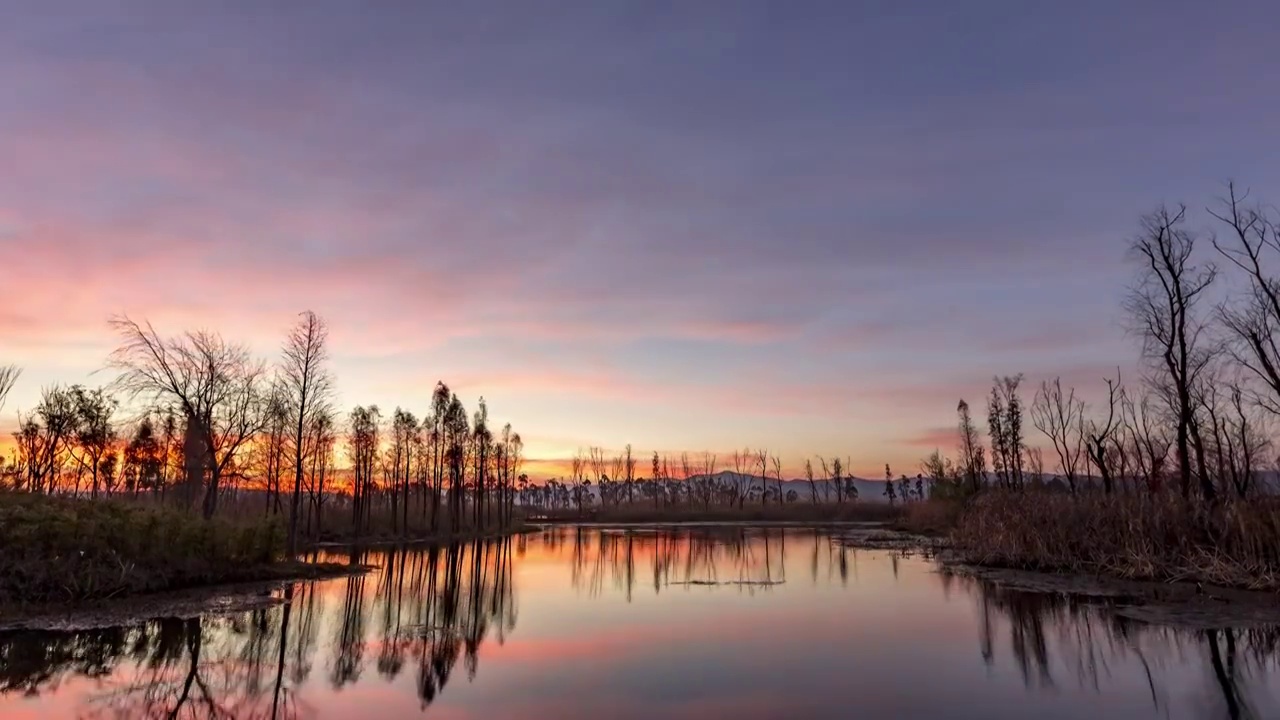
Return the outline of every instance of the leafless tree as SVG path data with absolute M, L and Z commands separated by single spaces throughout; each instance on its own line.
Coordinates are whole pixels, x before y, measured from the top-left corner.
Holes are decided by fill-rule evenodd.
M 1022 427 L 1022 403 L 1018 391 L 1023 375 L 995 377 L 988 405 L 988 420 L 991 443 L 993 469 L 1003 485 L 1009 488 L 1020 488 L 1023 483 L 1024 438 Z
M 328 329 L 326 323 L 312 311 L 304 311 L 286 336 L 279 370 L 293 429 L 294 483 L 288 525 L 288 551 L 291 556 L 296 555 L 299 518 L 303 484 L 306 429 L 331 410 L 332 392 L 332 377 L 328 368 L 328 353 L 327 349 Z
M 761 489 L 761 495 L 762 505 L 767 505 L 769 491 L 768 484 L 768 472 L 769 454 L 767 450 L 762 449 L 757 451 L 756 456 L 756 463 L 760 469 Z M 779 500 L 781 503 L 781 495 L 779 495 Z
M 70 447 L 72 457 L 82 469 L 88 471 L 91 476 L 91 495 L 96 498 L 99 490 L 101 470 L 105 459 L 115 444 L 117 432 L 112 422 L 112 417 L 117 407 L 116 402 L 100 389 L 88 390 L 76 384 L 70 391 L 76 414 L 73 433 L 74 441 Z
M 733 473 L 732 490 L 734 494 L 733 501 L 741 508 L 750 487 L 750 482 L 747 474 L 750 470 L 750 465 L 752 461 L 753 453 L 749 448 L 740 451 L 735 450 L 732 455 Z
M 706 486 L 704 493 L 704 507 L 709 507 L 711 498 L 712 486 L 715 481 L 718 466 L 717 457 L 714 453 L 706 452 L 703 456 L 703 464 L 701 470 L 702 481 Z
M 227 342 L 216 334 L 205 331 L 188 332 L 177 337 L 161 337 L 149 323 L 141 325 L 121 315 L 110 322 L 122 343 L 110 356 L 109 365 L 121 372 L 116 385 L 129 397 L 147 396 L 161 404 L 175 404 L 194 429 L 192 433 L 202 441 L 210 474 L 203 504 L 203 514 L 208 519 L 216 511 L 221 479 L 234 462 L 237 454 L 263 426 L 261 385 L 264 373 L 263 364 L 252 359 L 244 346 Z
M 634 502 L 634 492 L 636 461 L 633 455 L 632 447 L 629 442 L 625 447 L 623 465 L 623 471 L 625 474 L 625 486 L 627 494 L 628 505 Z
M 1073 494 L 1077 491 L 1078 472 L 1084 453 L 1084 429 L 1083 425 L 1084 401 L 1076 398 L 1074 387 L 1064 393 L 1060 378 L 1054 378 L 1053 382 L 1043 381 L 1031 407 L 1032 424 L 1050 439 L 1059 460 L 1059 466 Z
M 1044 483 L 1045 468 L 1044 464 L 1043 451 L 1039 446 L 1026 447 L 1027 468 L 1032 479 L 1031 482 L 1039 484 Z
M 1197 310 L 1200 300 L 1216 278 L 1217 270 L 1211 262 L 1198 263 L 1194 256 L 1197 235 L 1185 227 L 1186 206 L 1180 206 L 1174 210 L 1161 207 L 1143 218 L 1140 232 L 1132 241 L 1130 251 L 1139 261 L 1139 276 L 1125 303 L 1135 331 L 1142 337 L 1144 353 L 1151 365 L 1154 385 L 1160 388 L 1176 423 L 1175 443 L 1181 489 L 1184 496 L 1189 496 L 1192 476 L 1192 449 L 1196 449 L 1196 469 L 1202 494 L 1208 501 L 1215 498 L 1215 489 L 1208 475 L 1201 442 L 1192 436 L 1196 431 L 1193 389 L 1212 358 L 1202 342 L 1205 325 Z
M 772 456 L 770 460 L 774 477 L 778 487 L 778 500 L 781 505 L 787 502 L 784 491 L 781 461 L 780 457 L 776 456 Z
M 1116 381 L 1106 380 L 1108 390 L 1107 415 L 1105 422 L 1091 422 L 1086 433 L 1086 442 L 1089 459 L 1098 470 L 1103 482 L 1105 492 L 1109 494 L 1114 491 L 1114 481 L 1112 469 L 1114 456 L 1112 447 L 1118 424 L 1117 412 L 1119 395 L 1121 390 L 1118 372 Z
M 1124 421 L 1123 426 L 1129 434 L 1128 443 L 1132 448 L 1135 468 L 1151 491 L 1159 490 L 1163 480 L 1170 450 L 1173 444 L 1173 439 L 1169 431 L 1169 425 L 1159 414 L 1149 393 L 1144 393 L 1136 402 L 1125 388 L 1120 399 L 1120 408 Z
M 1213 238 L 1212 243 L 1218 253 L 1246 276 L 1247 291 L 1219 309 L 1219 317 L 1234 341 L 1230 347 L 1233 358 L 1266 386 L 1267 392 L 1258 394 L 1257 401 L 1272 414 L 1280 414 L 1280 281 L 1273 273 L 1273 263 L 1280 259 L 1280 226 L 1273 211 L 1260 203 L 1247 205 L 1248 192 L 1238 192 L 1235 184 L 1229 184 L 1227 197 L 1220 200 L 1218 208 L 1208 211 L 1228 228 L 1228 239 Z
M 981 444 L 977 429 L 972 419 L 968 403 L 964 399 L 960 399 L 957 408 L 959 420 L 960 447 L 963 470 L 970 487 L 970 491 L 974 493 L 978 492 L 986 474 L 986 467 L 985 450 Z
M 14 365 L 0 365 L 0 410 L 2 410 L 5 404 L 8 395 L 12 389 L 21 373 L 21 369 Z
M 804 472 L 806 480 L 810 488 L 811 494 L 811 501 L 815 506 L 818 502 L 818 494 L 811 460 L 806 459 Z
M 53 492 L 61 470 L 64 465 L 76 432 L 79 416 L 72 391 L 58 386 L 42 389 L 42 399 L 31 414 L 19 416 L 19 430 L 14 436 L 18 446 L 19 469 L 18 476 L 27 478 L 22 482 L 30 492 Z
M 683 478 L 686 497 L 692 505 L 693 499 L 693 488 L 691 484 L 693 481 L 693 465 L 687 452 L 682 452 L 680 459 L 681 471 Z
M 1245 392 L 1236 379 L 1217 378 L 1217 382 L 1206 382 L 1196 396 L 1204 416 L 1197 421 L 1206 429 L 1209 440 L 1206 447 L 1210 466 L 1216 475 L 1219 489 L 1223 494 L 1233 494 L 1241 498 L 1248 496 L 1264 453 L 1270 449 L 1270 437 L 1264 418 L 1258 416 L 1258 405 L 1245 400 Z

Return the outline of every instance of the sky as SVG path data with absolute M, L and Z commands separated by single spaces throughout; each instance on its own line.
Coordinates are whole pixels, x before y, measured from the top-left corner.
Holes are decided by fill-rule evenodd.
M 1136 361 L 1137 342 L 1126 335 L 1120 303 L 1133 272 L 1124 252 L 1142 214 L 1162 202 L 1187 201 L 1195 224 L 1229 178 L 1280 200 L 1277 7 L 1267 2 L 604 2 L 166 2 L 9 0 L 0 34 L 0 360 L 25 369 L 0 418 L 9 429 L 51 383 L 105 383 L 112 313 L 150 320 L 164 334 L 205 327 L 273 358 L 298 312 L 312 309 L 328 321 L 340 408 L 369 403 L 424 412 L 436 380 L 445 380 L 470 406 L 483 394 L 493 418 L 520 431 L 536 477 L 584 446 L 669 452 L 768 447 L 794 473 L 810 455 L 850 457 L 855 471 L 877 477 L 886 462 L 910 472 L 932 448 L 952 449 L 956 400 L 980 404 L 994 374 L 1026 373 L 1030 386 L 1056 374 L 1095 397 L 1105 376 Z

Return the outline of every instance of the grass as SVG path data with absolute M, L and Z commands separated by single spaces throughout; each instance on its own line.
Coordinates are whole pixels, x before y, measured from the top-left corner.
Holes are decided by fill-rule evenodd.
M 1173 492 L 1104 494 L 1090 491 L 1077 496 L 1043 491 L 1010 492 L 988 491 L 972 499 L 960 514 L 950 535 L 954 546 L 965 560 L 984 565 L 1043 571 L 1089 573 L 1129 579 L 1202 582 L 1237 588 L 1280 590 L 1280 498 L 1254 498 L 1247 501 L 1229 500 L 1212 507 L 1198 500 L 1186 501 Z
M 928 537 L 944 537 L 950 535 L 957 525 L 966 505 L 959 499 L 942 499 L 932 498 L 922 502 L 917 501 L 906 504 L 900 516 L 892 522 L 894 529 Z
M 236 581 L 263 579 L 277 572 L 285 535 L 280 522 L 234 522 L 217 519 L 210 521 L 167 507 L 120 501 L 74 499 L 0 491 L 0 603 L 57 602 L 78 601 Z
M 797 502 L 785 504 L 731 506 L 729 505 L 656 507 L 638 503 L 614 507 L 550 511 L 542 514 L 548 522 L 668 523 L 725 522 L 830 522 L 875 521 L 889 522 L 901 518 L 903 511 L 900 505 L 864 503 L 822 503 L 818 504 Z

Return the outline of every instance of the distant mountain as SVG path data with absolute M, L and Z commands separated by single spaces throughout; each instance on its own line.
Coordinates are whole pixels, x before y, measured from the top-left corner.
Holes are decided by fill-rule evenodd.
M 830 498 L 833 502 L 837 497 L 837 492 L 833 482 L 826 479 L 815 479 L 812 488 L 807 480 L 802 479 L 783 480 L 784 495 L 792 491 L 796 492 L 798 499 L 802 501 L 810 501 L 815 491 L 820 502 Z M 859 502 L 887 503 L 888 499 L 884 495 L 884 481 L 856 478 L 851 478 L 857 490 Z M 730 483 L 742 477 L 744 483 L 749 482 L 755 487 L 759 487 L 761 482 L 760 476 L 745 474 L 739 474 L 727 470 L 716 473 L 713 477 L 717 482 Z M 769 488 L 776 488 L 778 482 L 774 479 L 768 479 Z M 706 476 L 696 475 L 689 478 L 695 482 Z

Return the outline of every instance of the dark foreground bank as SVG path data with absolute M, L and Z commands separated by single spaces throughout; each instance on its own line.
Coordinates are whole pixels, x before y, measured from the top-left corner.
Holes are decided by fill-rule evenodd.
M 234 522 L 221 519 L 206 520 L 169 507 L 126 501 L 90 501 L 30 494 L 0 493 L 0 603 L 70 602 L 238 581 L 267 579 L 305 571 L 295 563 L 280 563 L 285 532 L 277 521 Z
M 1241 589 L 1280 591 L 1280 498 L 1226 499 L 1214 504 L 1185 499 L 1175 492 L 1125 493 L 1084 492 L 1074 496 L 1066 493 L 1028 490 L 1019 492 L 991 491 L 970 499 L 958 513 L 948 536 L 955 552 L 969 562 L 981 566 L 1064 573 L 1080 573 L 1132 580 L 1202 583 Z

